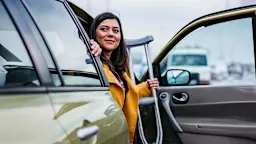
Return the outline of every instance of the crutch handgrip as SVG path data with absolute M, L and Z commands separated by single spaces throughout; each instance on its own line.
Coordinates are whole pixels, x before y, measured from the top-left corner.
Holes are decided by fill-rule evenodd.
M 139 103 L 140 106 L 146 105 L 150 105 L 155 103 L 154 97 L 142 97 L 144 98 L 140 98 Z
M 128 39 L 126 40 L 126 44 L 128 48 L 136 48 L 138 46 L 144 45 L 149 43 L 153 41 L 154 40 L 153 36 L 149 35 L 142 38 L 138 39 Z

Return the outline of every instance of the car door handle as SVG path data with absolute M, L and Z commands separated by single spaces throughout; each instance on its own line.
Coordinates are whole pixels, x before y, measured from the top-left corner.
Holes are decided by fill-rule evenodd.
M 87 139 L 96 134 L 99 132 L 99 127 L 97 126 L 92 126 L 88 127 L 82 128 L 77 131 L 77 135 L 80 140 L 83 141 L 87 140 Z
M 162 105 L 164 108 L 166 112 L 173 127 L 176 132 L 184 133 L 183 132 L 183 130 L 179 124 L 176 120 L 174 116 L 170 107 L 170 100 L 171 102 L 170 98 L 171 99 L 168 93 L 166 92 L 164 92 L 160 94 L 159 97 L 161 101 Z
M 189 98 L 188 94 L 183 92 L 181 93 L 176 93 L 172 95 L 172 99 L 173 103 L 178 104 L 184 104 L 188 102 Z

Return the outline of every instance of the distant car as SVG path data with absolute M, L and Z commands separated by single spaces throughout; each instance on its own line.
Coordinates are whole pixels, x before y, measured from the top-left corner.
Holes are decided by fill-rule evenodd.
M 228 68 L 226 64 L 222 62 L 216 62 L 215 64 L 211 66 L 211 79 L 215 80 L 219 80 L 219 81 L 227 79 L 229 75 L 228 72 Z
M 181 49 L 176 49 L 172 51 L 170 56 L 168 58 L 167 67 L 174 69 L 183 69 L 188 70 L 192 74 L 199 75 L 199 80 L 198 84 L 203 85 L 209 85 L 211 80 L 210 65 L 209 67 L 208 60 L 208 51 L 202 48 L 183 48 Z M 193 78 L 192 81 L 193 83 Z
M 245 72 L 246 72 L 250 74 L 256 73 L 255 72 L 254 64 L 243 64 L 244 73 Z
M 243 68 L 242 64 L 236 63 L 232 63 L 228 65 L 228 71 L 229 75 L 232 75 L 236 77 L 237 78 L 242 78 L 243 76 L 244 71 Z
M 146 57 L 142 55 L 144 54 L 139 52 L 135 53 L 135 52 L 131 54 L 132 57 L 133 71 L 138 79 L 142 79 L 141 78 L 146 70 L 147 68 L 147 64 L 145 58 Z

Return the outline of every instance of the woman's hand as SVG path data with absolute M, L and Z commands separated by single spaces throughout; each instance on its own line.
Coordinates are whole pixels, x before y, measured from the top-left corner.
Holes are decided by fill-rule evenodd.
M 92 39 L 90 41 L 91 45 L 92 53 L 93 54 L 96 56 L 100 56 L 102 52 L 102 50 L 97 42 Z
M 159 82 L 157 78 L 155 78 L 152 80 L 148 79 L 147 82 L 147 83 L 148 88 L 151 92 L 152 88 L 156 90 L 160 89 L 159 88 Z

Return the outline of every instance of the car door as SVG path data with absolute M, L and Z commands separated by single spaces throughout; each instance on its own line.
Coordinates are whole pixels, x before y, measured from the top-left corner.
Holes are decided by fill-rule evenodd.
M 160 89 L 157 93 L 159 99 L 163 132 L 164 134 L 163 143 L 200 144 L 256 144 L 256 116 L 254 111 L 256 107 L 255 76 L 255 33 L 256 20 L 255 18 L 256 6 L 249 6 L 215 13 L 204 16 L 197 19 L 188 24 L 182 29 L 171 39 L 160 53 L 153 63 L 155 77 L 159 78 L 160 84 Z M 183 82 L 172 84 L 171 78 L 173 69 L 184 69 L 190 71 L 192 78 L 196 73 L 199 77 L 199 80 L 208 77 L 210 73 L 212 78 L 208 84 L 200 85 L 200 83 L 191 85 L 181 85 Z M 150 106 L 141 107 L 143 122 L 144 132 L 148 142 L 154 142 L 156 135 L 154 112 Z M 183 55 L 177 55 L 185 59 L 178 64 L 178 60 L 173 58 L 173 53 L 177 54 L 177 50 L 183 50 Z M 241 68 L 229 68 L 234 63 L 241 65 Z M 206 61 L 212 69 L 205 69 Z M 205 50 L 204 56 L 197 51 L 199 50 Z M 214 79 L 213 74 L 222 77 L 219 79 Z M 250 67 L 251 71 L 243 67 Z M 144 80 L 148 77 L 145 74 Z M 242 75 L 240 69 L 243 70 Z M 195 64 L 197 68 L 194 68 Z
M 40 43 L 36 38 L 38 35 L 32 20 L 20 0 L 0 0 L 0 15 L 1 19 L 0 24 L 0 77 L 0 116 L 1 120 L 0 127 L 0 143 L 24 144 L 47 143 L 66 143 L 65 139 L 67 136 L 58 122 L 53 119 L 55 114 L 52 107 L 49 95 L 45 86 L 53 84 L 49 73 L 43 58 L 39 51 Z
M 98 57 L 96 58 L 92 55 L 89 48 L 90 46 L 87 34 L 82 27 L 79 21 L 66 1 L 52 0 L 25 0 L 26 4 L 46 41 L 50 52 L 46 49 L 42 49 L 45 58 L 47 58 L 47 64 L 54 82 L 55 86 L 47 87 L 55 113 L 54 120 L 58 120 L 65 131 L 68 139 L 72 143 L 84 143 L 88 144 L 101 143 L 109 144 L 116 143 L 129 143 L 128 134 L 128 129 L 125 117 L 121 109 L 113 98 L 108 88 L 108 83 L 102 67 Z M 92 132 L 91 136 L 86 139 L 81 139 L 81 135 L 86 134 L 88 130 L 92 126 L 97 126 L 99 129 L 98 133 Z M 53 63 L 49 62 L 53 59 Z

